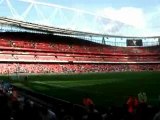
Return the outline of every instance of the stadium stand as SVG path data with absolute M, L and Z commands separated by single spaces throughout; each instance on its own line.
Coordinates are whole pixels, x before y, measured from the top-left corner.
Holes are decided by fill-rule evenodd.
M 160 60 L 160 53 L 159 55 L 160 50 L 159 46 L 145 47 L 118 47 L 100 44 L 91 42 L 76 38 L 61 36 L 49 35 L 45 34 L 23 33 L 13 33 L 8 32 L 4 33 L 0 33 L 0 59 L 1 63 L 0 65 L 2 69 L 0 71 L 1 74 L 7 74 L 19 72 L 30 73 L 73 73 L 96 72 L 110 72 L 117 71 L 115 72 L 124 71 L 160 71 L 160 66 L 159 64 Z

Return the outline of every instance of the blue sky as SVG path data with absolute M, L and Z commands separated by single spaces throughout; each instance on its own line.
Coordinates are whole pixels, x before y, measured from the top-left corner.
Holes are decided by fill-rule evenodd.
M 142 10 L 149 12 L 147 11 L 151 11 L 157 6 L 159 6 L 160 2 L 159 0 L 45 0 L 45 1 L 49 2 L 47 3 L 52 3 L 66 6 L 71 7 L 83 9 L 91 11 L 94 11 L 98 9 L 101 9 L 109 7 L 117 8 L 128 7 L 132 7 L 139 8 L 144 9 Z M 36 0 L 39 1 L 45 2 L 44 1 L 44 0 Z
M 15 13 L 13 9 L 11 8 L 13 7 L 15 9 L 19 15 L 14 15 L 15 18 L 20 19 L 25 16 L 25 20 L 30 20 L 28 21 L 33 22 L 51 25 L 59 27 L 64 27 L 73 29 L 77 30 L 90 31 L 96 32 L 98 31 L 102 31 L 102 33 L 120 34 L 125 33 L 122 35 L 132 35 L 132 34 L 145 36 L 150 35 L 159 35 L 160 27 L 160 2 L 159 0 L 0 0 L 0 3 L 3 2 L 0 5 L 0 15 L 3 16 L 7 16 L 14 17 L 9 14 L 11 13 Z M 94 14 L 95 16 L 91 16 L 84 13 L 83 12 L 83 16 L 81 13 L 77 13 L 76 12 L 77 16 L 73 14 L 76 14 L 72 11 L 68 11 L 67 9 L 62 9 L 57 12 L 59 13 L 55 13 L 55 8 L 43 7 L 42 6 L 37 4 L 36 7 L 32 7 L 28 14 L 23 15 L 25 14 L 23 14 L 30 4 L 29 3 L 25 3 L 24 1 L 39 2 L 53 4 L 55 4 L 69 8 L 75 8 L 80 10 L 89 11 L 89 12 Z M 6 7 L 10 5 L 5 1 L 9 1 L 9 3 L 11 3 L 12 7 Z M 101 16 L 103 16 L 98 18 L 98 21 L 96 18 L 96 15 Z M 111 21 L 107 20 L 110 19 Z M 38 8 L 38 13 L 37 11 Z M 53 15 L 56 14 L 55 16 Z M 106 18 L 108 19 L 103 19 Z M 71 24 L 68 23 L 70 22 Z

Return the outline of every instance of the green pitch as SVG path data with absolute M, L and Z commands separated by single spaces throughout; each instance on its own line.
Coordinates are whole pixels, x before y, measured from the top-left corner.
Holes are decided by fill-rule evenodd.
M 123 73 L 101 73 L 83 74 L 79 74 L 73 75 L 75 74 L 65 75 L 32 75 L 28 76 L 28 80 L 26 81 L 21 80 L 17 81 L 14 81 L 14 84 L 25 88 L 28 89 L 52 96 L 75 103 L 82 104 L 82 98 L 87 94 L 91 97 L 96 105 L 98 105 L 105 106 L 114 104 L 119 105 L 123 105 L 126 101 L 129 96 L 134 96 L 136 97 L 139 92 L 146 92 L 148 99 L 148 103 L 153 104 L 157 104 L 158 102 L 158 96 L 160 96 L 160 72 L 125 72 Z

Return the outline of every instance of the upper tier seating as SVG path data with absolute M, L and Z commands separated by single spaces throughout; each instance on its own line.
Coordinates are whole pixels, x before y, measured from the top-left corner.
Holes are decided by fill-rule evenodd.
M 86 54 L 115 54 L 122 55 L 120 54 L 130 55 L 134 55 L 155 54 L 159 54 L 160 50 L 160 48 L 159 46 L 149 47 L 116 47 L 104 45 L 99 44 L 87 41 L 82 40 L 75 38 L 55 36 L 44 35 L 40 34 L 34 34 L 24 33 L 26 34 L 21 33 L 17 34 L 19 33 L 8 34 L 0 33 L 2 34 L 0 38 L 0 49 L 4 49 L 1 47 L 10 47 L 13 49 L 27 50 L 27 48 L 31 51 L 37 50 L 41 51 L 56 52 L 73 53 Z

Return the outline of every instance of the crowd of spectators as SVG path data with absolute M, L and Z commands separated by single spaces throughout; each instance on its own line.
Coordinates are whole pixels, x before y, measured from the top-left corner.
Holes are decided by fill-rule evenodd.
M 137 94 L 137 96 L 129 96 L 126 102 L 124 100 L 124 105 L 117 106 L 111 105 L 113 106 L 108 106 L 102 107 L 96 106 L 96 104 L 89 96 L 85 96 L 82 101 L 84 103 L 81 105 L 73 108 L 74 104 L 68 104 L 67 106 L 64 104 L 59 105 L 60 102 L 53 103 L 52 107 L 39 103 L 35 100 L 29 97 L 24 96 L 24 94 L 21 94 L 21 91 L 19 91 L 13 87 L 10 83 L 3 81 L 1 81 L 0 86 L 0 119 L 3 120 L 56 120 L 159 120 L 160 116 L 160 107 L 159 105 L 155 106 L 148 104 L 147 98 L 147 94 L 145 92 L 141 92 Z
M 60 73 L 58 74 L 65 73 L 87 73 L 104 72 L 117 72 L 134 71 L 160 71 L 160 65 L 158 64 L 93 64 L 95 63 L 89 64 L 67 63 L 62 63 L 64 64 L 58 63 L 53 64 L 39 63 L 34 63 L 36 64 L 30 63 L 26 63 L 28 64 L 22 63 L 13 63 L 15 64 L 9 63 L 1 63 L 0 66 L 0 74 L 4 74 L 21 73 Z
M 0 119 L 3 120 L 57 120 L 55 113 L 50 109 L 43 106 L 20 94 L 19 93 L 10 83 L 1 80 L 0 87 Z

